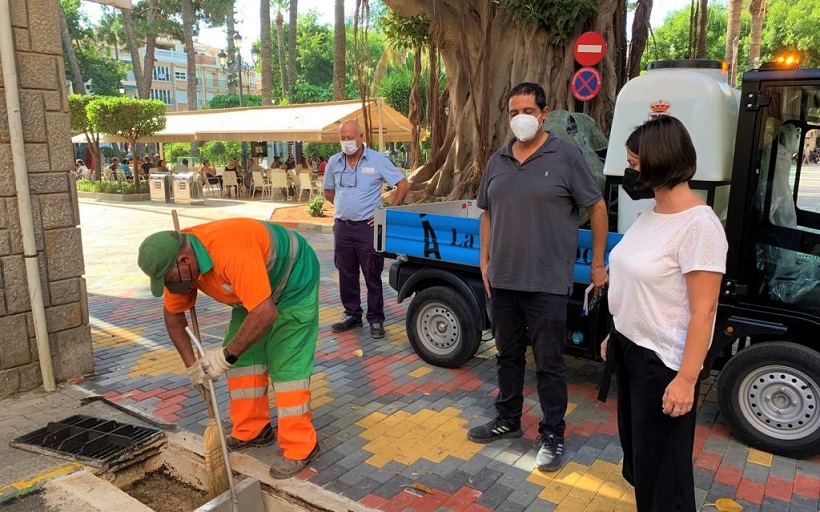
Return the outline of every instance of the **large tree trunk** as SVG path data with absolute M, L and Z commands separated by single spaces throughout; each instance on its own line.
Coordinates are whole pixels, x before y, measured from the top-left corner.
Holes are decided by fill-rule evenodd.
M 419 85 L 421 74 L 421 56 L 422 58 L 421 46 L 414 48 L 413 61 L 413 75 L 411 85 L 409 103 L 409 112 L 408 117 L 411 127 L 410 168 L 418 168 L 420 158 L 420 126 L 421 122 L 420 115 L 420 89 Z
M 231 63 L 237 62 L 236 55 L 236 49 L 233 40 L 233 36 L 236 31 L 235 26 L 235 12 L 234 7 L 235 3 L 231 0 L 226 13 L 226 40 L 228 59 Z M 235 80 L 230 80 L 230 74 L 228 74 L 228 82 L 227 84 L 228 94 L 237 94 L 238 90 L 238 82 Z
M 149 0 L 146 21 L 147 21 L 148 33 L 146 38 L 144 66 L 144 72 L 142 78 L 142 84 L 138 83 L 138 94 L 141 99 L 149 99 L 152 84 L 157 34 L 156 29 L 156 18 L 158 10 L 158 0 Z
M 196 55 L 193 38 L 195 20 L 194 17 L 194 6 L 192 0 L 181 0 L 181 8 L 183 24 L 184 41 L 186 53 L 187 102 L 187 108 L 189 111 L 198 109 L 198 89 L 196 81 Z M 199 144 L 195 141 L 191 143 L 191 156 L 195 157 L 199 157 Z M 135 174 L 139 171 L 135 163 Z M 136 163 L 136 152 L 135 154 L 135 161 Z
M 708 15 L 708 0 L 700 0 L 697 44 L 695 56 L 698 59 L 705 59 L 707 54 L 707 37 Z
M 727 29 L 725 45 L 724 60 L 729 63 L 729 84 L 734 85 L 737 72 L 737 58 L 739 39 L 742 6 L 743 0 L 729 0 L 728 4 L 727 23 Z
M 268 106 L 272 104 L 272 80 L 273 76 L 272 67 L 271 19 L 271 9 L 269 0 L 260 0 L 260 26 L 261 48 L 261 71 L 262 75 L 261 84 L 262 89 L 261 94 L 261 100 L 263 105 Z
M 409 200 L 418 201 L 429 195 L 451 198 L 475 198 L 483 169 L 490 155 L 510 139 L 506 95 L 513 85 L 526 80 L 540 83 L 546 90 L 549 108 L 574 110 L 574 99 L 569 88 L 570 79 L 575 70 L 572 45 L 556 46 L 549 42 L 550 33 L 541 27 L 514 22 L 492 2 L 465 3 L 459 0 L 436 0 L 435 5 L 425 0 L 384 0 L 385 4 L 403 16 L 425 15 L 431 20 L 430 37 L 441 53 L 448 79 L 447 87 L 449 114 L 446 118 L 447 126 L 437 162 L 430 162 L 415 170 L 411 179 L 413 195 Z M 590 102 L 590 115 L 596 119 L 604 132 L 609 131 L 617 88 L 624 78 L 618 74 L 625 69 L 624 8 L 620 0 L 600 0 L 597 16 L 576 28 L 569 42 L 586 30 L 596 30 L 608 40 L 608 54 L 600 66 L 604 86 L 598 96 Z
M 298 0 L 290 0 L 289 18 L 288 47 L 288 77 L 289 81 L 288 86 L 289 95 L 293 95 L 293 90 L 295 86 L 297 77 L 297 44 L 297 24 L 298 4 Z
M 632 27 L 632 34 L 627 68 L 629 79 L 636 77 L 640 74 L 640 64 L 646 45 L 650 23 L 650 19 L 653 6 L 653 0 L 638 0 Z
M 71 37 L 63 9 L 60 7 L 59 18 L 60 29 L 63 48 L 69 64 L 73 93 L 85 95 L 86 91 L 83 79 L 81 73 L 78 60 L 74 51 Z
M 759 68 L 760 64 L 760 54 L 762 34 L 763 23 L 767 8 L 767 0 L 751 0 L 750 9 L 752 19 L 749 40 L 750 38 L 749 47 L 748 66 L 753 69 Z
M 442 123 L 441 107 L 439 99 L 439 76 L 440 72 L 439 63 L 439 50 L 431 44 L 428 49 L 429 67 L 429 73 L 430 75 L 428 93 L 428 122 L 430 129 L 430 154 L 429 161 L 433 162 L 433 165 L 437 165 L 439 152 L 442 141 L 441 139 Z
M 346 42 L 344 12 L 344 0 L 335 0 L 334 33 L 334 57 L 333 80 L 333 100 L 336 101 L 345 99 L 345 78 Z
M 281 77 L 282 89 L 282 93 L 285 98 L 290 96 L 288 86 L 289 82 L 285 60 L 284 31 L 284 20 L 281 11 L 278 11 L 276 19 L 277 40 L 278 46 L 278 50 L 279 68 Z
M 126 35 L 126 44 L 131 57 L 132 69 L 137 89 L 138 98 L 146 98 L 148 93 L 143 90 L 143 68 L 139 53 L 139 47 L 136 35 L 136 31 L 131 9 L 121 9 L 123 21 L 123 25 Z M 148 74 L 152 74 L 149 69 Z
M 186 55 L 187 99 L 188 110 L 197 110 L 196 60 L 196 55 L 194 47 L 193 35 L 194 29 L 194 8 L 192 0 L 181 0 L 181 6 L 183 26 L 184 40 Z

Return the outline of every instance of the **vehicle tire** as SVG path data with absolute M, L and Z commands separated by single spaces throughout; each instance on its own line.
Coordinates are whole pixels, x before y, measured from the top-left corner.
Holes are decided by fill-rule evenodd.
M 718 400 L 721 412 L 735 434 L 751 446 L 779 455 L 791 457 L 806 457 L 820 452 L 820 353 L 798 344 L 789 342 L 768 342 L 756 344 L 742 350 L 731 358 L 718 376 Z
M 448 368 L 457 368 L 475 355 L 481 341 L 481 327 L 475 311 L 466 298 L 453 288 L 445 286 L 437 286 L 422 290 L 416 293 L 409 306 L 406 318 L 406 326 L 410 343 L 417 354 L 425 361 L 433 365 Z

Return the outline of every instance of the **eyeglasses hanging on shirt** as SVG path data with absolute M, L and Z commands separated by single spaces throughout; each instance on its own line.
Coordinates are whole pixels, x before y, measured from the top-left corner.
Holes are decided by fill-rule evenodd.
M 347 158 L 343 157 L 344 166 L 343 170 L 334 172 L 334 177 L 339 174 L 339 180 L 338 182 L 340 187 L 351 188 L 355 188 L 357 185 L 357 178 L 358 174 L 357 170 L 362 158 L 360 158 L 352 169 L 348 167 Z

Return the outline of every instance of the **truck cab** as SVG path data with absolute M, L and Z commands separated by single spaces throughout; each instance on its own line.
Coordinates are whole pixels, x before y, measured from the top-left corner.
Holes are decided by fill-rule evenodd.
M 744 73 L 740 93 L 722 82 L 714 93 L 729 107 L 710 108 L 706 97 L 692 107 L 683 106 L 681 120 L 687 125 L 699 154 L 698 165 L 714 175 L 691 182 L 724 221 L 729 247 L 713 339 L 701 376 L 719 369 L 717 387 L 720 410 L 735 434 L 751 446 L 784 456 L 805 457 L 820 452 L 820 162 L 820 71 L 766 67 Z M 427 363 L 447 367 L 458 367 L 476 354 L 485 332 L 490 326 L 478 263 L 480 210 L 469 200 L 379 209 L 376 216 L 375 248 L 398 260 L 390 268 L 390 285 L 397 290 L 399 302 L 411 299 L 406 318 L 408 335 L 412 347 Z M 607 331 L 608 309 L 605 297 L 595 308 L 586 301 L 591 233 L 581 225 L 575 272 L 575 284 L 568 309 L 566 347 L 570 355 L 596 359 Z M 639 210 L 625 200 L 617 173 L 608 173 L 604 194 L 611 215 L 607 253 L 618 241 Z M 720 111 L 718 123 L 732 127 L 726 140 L 704 150 L 706 137 L 686 118 L 695 107 L 710 116 Z M 623 168 L 612 147 L 622 148 L 626 135 L 616 134 L 618 125 L 636 126 L 635 120 L 620 118 L 617 104 L 606 168 Z M 689 63 L 659 63 L 659 68 L 671 73 L 677 68 L 715 67 Z M 660 98 L 636 95 L 654 107 Z M 715 160 L 704 166 L 701 156 Z M 623 90 L 617 102 L 627 101 Z

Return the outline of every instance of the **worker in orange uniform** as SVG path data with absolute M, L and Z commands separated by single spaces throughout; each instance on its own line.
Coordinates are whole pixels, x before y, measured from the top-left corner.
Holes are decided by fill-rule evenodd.
M 314 251 L 299 234 L 275 224 L 249 219 L 227 219 L 207 223 L 182 230 L 157 232 L 146 238 L 139 249 L 138 265 L 151 279 L 151 291 L 154 296 L 164 296 L 164 319 L 168 333 L 183 361 L 194 387 L 227 373 L 233 429 L 226 442 L 234 450 L 250 445 L 270 445 L 277 438 L 277 430 L 271 426 L 268 396 L 269 378 L 273 386 L 276 400 L 279 444 L 284 453 L 272 462 L 270 473 L 275 478 L 287 478 L 295 474 L 320 454 L 310 407 L 310 382 L 318 333 L 318 305 L 319 263 Z M 197 360 L 184 329 L 187 324 L 185 312 L 195 305 L 198 290 L 233 308 L 231 318 L 222 348 L 208 350 L 202 359 Z

